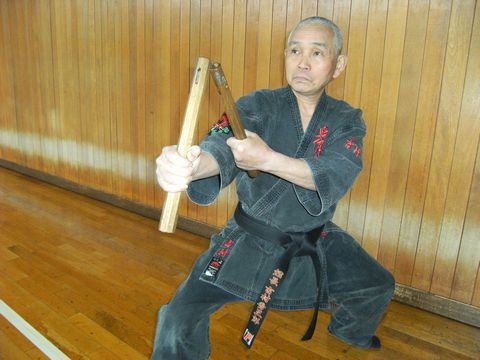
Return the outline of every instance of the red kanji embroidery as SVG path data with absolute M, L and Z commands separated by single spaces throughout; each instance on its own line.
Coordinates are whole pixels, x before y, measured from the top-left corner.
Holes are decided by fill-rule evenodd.
M 276 291 L 270 286 L 269 286 L 265 288 L 265 293 L 269 295 L 270 295 Z
M 275 270 L 274 270 L 273 274 L 274 276 L 279 278 L 280 279 L 282 278 L 284 274 L 281 270 L 277 269 Z
M 226 248 L 230 248 L 234 243 L 234 241 L 230 239 L 224 243 L 224 245 Z
M 325 126 L 321 128 L 314 141 L 313 140 L 314 146 L 314 154 L 315 156 L 319 156 L 323 150 L 323 146 L 325 142 L 325 139 L 328 133 L 328 127 Z
M 259 325 L 261 320 L 261 317 L 258 317 L 254 315 L 251 320 L 254 324 Z
M 221 265 L 222 264 L 216 261 L 212 261 L 209 265 L 214 268 L 219 268 Z
M 271 285 L 278 286 L 279 280 L 277 277 L 274 277 L 270 279 L 270 283 Z
M 354 153 L 357 158 L 360 154 L 361 150 L 356 144 L 355 146 Z
M 248 330 L 247 328 L 244 334 L 243 339 L 248 343 L 250 343 L 254 336 L 253 334 L 248 331 Z
M 327 232 L 326 231 L 322 231 L 321 236 L 324 240 L 327 236 Z
M 346 141 L 345 147 L 346 149 L 350 149 L 353 144 L 354 144 L 353 139 L 350 139 Z
M 259 302 L 257 305 L 258 309 L 259 309 L 263 311 L 266 307 L 266 306 L 264 302 Z
M 217 255 L 221 256 L 222 258 L 226 256 L 228 253 L 228 249 L 220 249 L 217 251 Z
M 348 142 L 345 143 L 345 147 L 347 150 L 354 146 L 353 152 L 356 157 L 357 157 L 360 155 L 361 151 L 360 147 L 355 143 L 353 138 L 350 139 L 346 141 Z
M 258 309 L 258 307 L 254 313 L 254 315 L 260 318 L 262 318 L 261 313 L 262 315 L 263 310 L 262 309 Z
M 261 300 L 262 298 L 263 302 L 268 303 L 270 301 L 271 297 L 269 294 L 265 294 L 265 293 L 261 295 Z

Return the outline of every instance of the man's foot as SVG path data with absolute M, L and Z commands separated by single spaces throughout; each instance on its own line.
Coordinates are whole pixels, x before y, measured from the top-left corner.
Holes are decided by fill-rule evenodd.
M 381 348 L 381 344 L 380 339 L 376 336 L 374 335 L 372 338 L 370 348 L 374 349 L 378 349 Z
M 375 335 L 371 337 L 371 343 L 369 347 L 367 348 L 373 349 L 377 349 L 381 348 L 381 342 L 379 338 Z M 330 329 L 330 327 L 327 327 L 328 331 L 331 335 L 335 336 Z

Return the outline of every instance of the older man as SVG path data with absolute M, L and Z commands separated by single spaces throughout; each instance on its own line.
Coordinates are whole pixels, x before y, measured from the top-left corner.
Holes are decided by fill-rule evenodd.
M 335 24 L 325 18 L 313 17 L 302 21 L 290 32 L 285 53 L 285 72 L 289 86 L 274 90 L 260 90 L 239 99 L 236 106 L 247 130 L 247 139 L 239 140 L 232 138 L 225 117 L 219 121 L 202 144 L 191 148 L 186 159 L 179 156 L 174 147 L 165 147 L 157 161 L 157 177 L 162 188 L 169 192 L 187 191 L 191 200 L 202 205 L 210 204 L 223 188 L 236 179 L 239 202 L 235 215 L 220 233 L 212 237 L 210 249 L 200 256 L 186 281 L 180 286 L 172 300 L 160 309 L 152 359 L 207 359 L 210 353 L 209 332 L 209 316 L 226 303 L 244 300 L 252 301 L 254 305 L 241 339 L 247 347 L 251 347 L 270 308 L 286 310 L 314 308 L 314 317 L 302 340 L 308 340 L 314 332 L 318 308 L 327 309 L 332 313 L 328 329 L 331 334 L 352 345 L 364 349 L 381 347 L 375 332 L 394 292 L 394 280 L 391 274 L 366 253 L 350 235 L 331 222 L 338 201 L 351 187 L 362 168 L 362 144 L 366 131 L 361 111 L 328 96 L 325 91 L 326 85 L 341 74 L 348 60 L 342 53 L 342 34 Z M 246 170 L 261 170 L 259 177 L 250 178 Z

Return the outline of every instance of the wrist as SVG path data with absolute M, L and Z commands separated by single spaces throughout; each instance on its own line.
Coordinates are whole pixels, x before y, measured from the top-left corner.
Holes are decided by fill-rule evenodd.
M 279 166 L 282 162 L 282 157 L 285 157 L 282 154 L 272 150 L 271 151 L 266 158 L 265 156 L 263 168 L 259 170 L 270 173 L 275 173 L 279 168 Z

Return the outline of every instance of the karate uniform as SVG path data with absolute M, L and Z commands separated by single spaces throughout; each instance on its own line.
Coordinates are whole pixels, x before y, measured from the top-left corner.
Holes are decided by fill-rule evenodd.
M 246 129 L 258 134 L 273 150 L 306 162 L 313 173 L 316 191 L 306 189 L 270 174 L 261 172 L 255 179 L 236 167 L 233 155 L 225 141 L 232 135 L 222 119 L 201 144 L 202 150 L 211 154 L 219 162 L 220 175 L 192 182 L 188 190 L 189 199 L 199 204 L 207 205 L 213 202 L 221 190 L 235 180 L 240 205 L 244 213 L 264 224 L 285 233 L 303 233 L 322 228 L 315 249 L 322 269 L 315 271 L 311 256 L 298 256 L 293 258 L 286 273 L 278 272 L 278 261 L 285 250 L 282 246 L 246 231 L 232 218 L 221 232 L 212 237 L 210 247 L 196 262 L 189 277 L 179 288 L 173 299 L 160 309 L 152 359 L 207 359 L 210 353 L 209 332 L 209 317 L 225 303 L 246 300 L 254 302 L 257 312 L 245 322 L 258 322 L 265 314 L 265 304 L 274 309 L 291 310 L 312 308 L 319 300 L 319 307 L 331 311 L 332 317 L 328 330 L 335 336 L 357 347 L 369 348 L 376 329 L 393 295 L 395 282 L 391 274 L 361 248 L 351 236 L 331 222 L 337 203 L 351 187 L 362 169 L 362 146 L 366 130 L 361 111 L 324 93 L 321 97 L 307 129 L 303 130 L 297 99 L 289 86 L 274 90 L 259 90 L 239 99 L 236 106 Z M 247 330 L 243 335 L 245 341 L 249 334 Z M 274 287 L 280 278 L 281 286 Z

